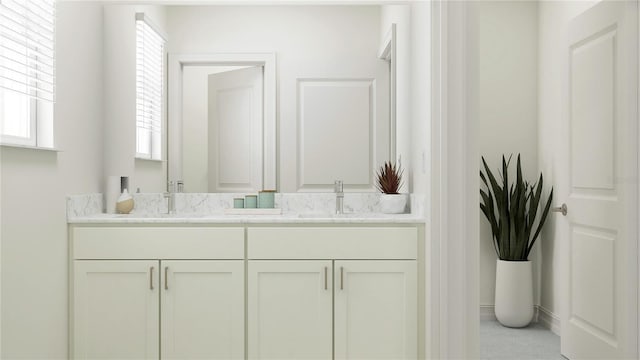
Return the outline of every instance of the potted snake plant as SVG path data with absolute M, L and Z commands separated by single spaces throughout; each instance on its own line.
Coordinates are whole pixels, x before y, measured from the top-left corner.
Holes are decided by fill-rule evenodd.
M 546 202 L 542 201 L 543 177 L 541 173 L 537 182 L 532 184 L 522 178 L 520 155 L 518 154 L 515 183 L 509 183 L 508 172 L 511 156 L 508 161 L 502 156 L 502 169 L 499 180 L 494 177 L 483 156 L 482 160 L 485 173 L 481 170 L 480 177 L 486 189 L 480 189 L 481 200 L 480 207 L 491 227 L 493 244 L 497 255 L 495 305 L 495 315 L 500 323 L 509 327 L 523 327 L 528 325 L 533 317 L 533 293 L 532 264 L 528 257 L 540 233 L 549 212 L 553 194 L 553 187 Z M 536 221 L 539 209 L 543 209 Z
M 377 173 L 377 180 L 376 187 L 383 193 L 380 199 L 380 209 L 382 213 L 393 214 L 404 213 L 407 203 L 407 199 L 406 194 L 400 194 L 399 192 L 403 182 L 403 170 L 400 163 L 393 163 L 390 161 L 386 161 L 380 168 Z

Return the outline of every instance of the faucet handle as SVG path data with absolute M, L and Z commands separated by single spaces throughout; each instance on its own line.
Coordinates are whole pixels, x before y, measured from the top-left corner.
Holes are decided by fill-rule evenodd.
M 334 185 L 334 192 L 339 193 L 343 192 L 343 181 L 341 180 L 335 180 Z
M 177 180 L 176 183 L 176 192 L 181 193 L 185 192 L 184 191 L 184 181 L 182 180 Z

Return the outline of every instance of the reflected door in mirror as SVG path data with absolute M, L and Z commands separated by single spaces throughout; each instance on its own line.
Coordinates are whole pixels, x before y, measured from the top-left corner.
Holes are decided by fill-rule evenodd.
M 212 67 L 189 66 L 193 71 L 185 71 L 184 81 L 183 116 L 183 176 L 189 192 L 254 192 L 262 190 L 262 150 L 263 76 L 262 67 L 256 66 L 229 71 L 214 73 L 204 70 Z M 198 73 L 193 81 L 203 82 L 203 76 L 206 77 L 206 96 L 203 100 L 203 94 L 189 94 L 187 83 L 192 81 L 189 73 Z M 194 97 L 202 99 L 197 102 Z

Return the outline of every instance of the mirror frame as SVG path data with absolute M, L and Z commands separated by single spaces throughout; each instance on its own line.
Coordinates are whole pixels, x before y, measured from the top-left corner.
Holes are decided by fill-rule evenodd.
M 167 171 L 168 180 L 181 180 L 182 173 L 182 127 L 178 125 L 182 123 L 183 89 L 183 66 L 263 66 L 263 97 L 262 146 L 262 188 L 269 190 L 278 190 L 277 183 L 277 133 L 276 110 L 276 53 L 226 53 L 192 54 L 168 53 L 168 87 L 167 150 L 168 158 Z
M 378 54 L 378 58 L 387 61 L 390 67 L 390 73 L 389 84 L 390 88 L 389 95 L 390 100 L 389 107 L 389 158 L 392 162 L 397 160 L 396 155 L 397 151 L 396 146 L 396 65 L 397 60 L 396 49 L 397 44 L 396 37 L 396 24 L 392 23 L 381 44 L 381 47 Z

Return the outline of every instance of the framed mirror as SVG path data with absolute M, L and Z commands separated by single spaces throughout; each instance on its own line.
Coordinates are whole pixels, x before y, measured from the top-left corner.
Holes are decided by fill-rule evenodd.
M 106 156 L 105 173 L 131 176 L 135 187 L 144 192 L 166 190 L 167 180 L 182 180 L 186 192 L 229 192 L 252 193 L 261 190 L 276 190 L 280 192 L 332 192 L 334 180 L 343 180 L 345 191 L 375 191 L 375 171 L 385 161 L 399 157 L 407 159 L 412 150 L 409 106 L 410 74 L 407 5 L 219 5 L 168 5 L 154 1 L 144 4 L 110 4 L 104 6 L 105 127 L 109 152 Z M 136 36 L 135 15 L 143 11 L 166 35 L 166 85 L 163 89 L 162 157 L 157 160 L 134 160 L 135 142 L 136 80 Z M 389 30 L 397 22 L 397 48 Z

